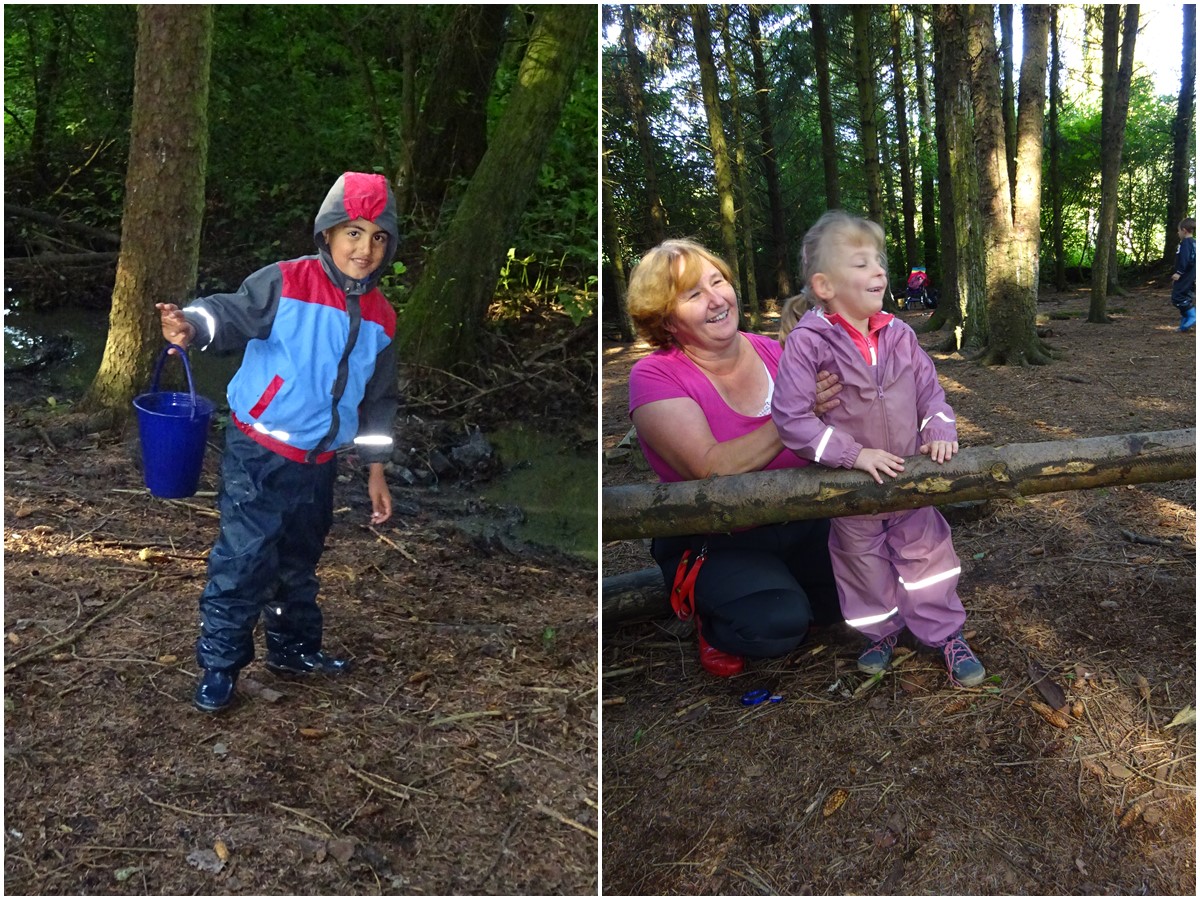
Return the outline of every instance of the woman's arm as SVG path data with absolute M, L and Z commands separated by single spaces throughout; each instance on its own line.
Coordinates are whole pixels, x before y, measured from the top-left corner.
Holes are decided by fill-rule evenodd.
M 755 430 L 735 439 L 718 443 L 701 408 L 693 399 L 680 397 L 655 401 L 643 405 L 632 411 L 631 418 L 639 436 L 674 470 L 686 479 L 702 479 L 715 475 L 726 475 L 757 471 L 772 461 L 784 449 L 773 422 L 769 420 Z

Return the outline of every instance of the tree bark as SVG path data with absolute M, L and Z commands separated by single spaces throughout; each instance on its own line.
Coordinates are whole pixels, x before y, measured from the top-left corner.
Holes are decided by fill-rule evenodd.
M 133 107 L 121 240 L 106 346 L 98 372 L 79 405 L 82 412 L 108 412 L 118 422 L 128 415 L 133 399 L 144 387 L 162 338 L 155 302 L 185 303 L 195 286 L 204 203 L 208 137 L 207 114 L 213 23 L 211 6 L 144 5 L 139 7 Z
M 398 323 L 397 334 L 408 362 L 446 370 L 473 362 L 478 352 L 478 342 L 507 248 L 517 229 L 568 96 L 579 61 L 594 51 L 595 11 L 585 6 L 556 4 L 536 7 L 536 20 L 514 85 L 486 152 L 466 190 L 444 239 L 433 251 Z
M 725 7 L 726 11 L 722 29 L 724 58 L 730 86 L 730 111 L 734 126 L 734 158 L 738 195 L 741 200 L 741 227 L 743 246 L 741 273 L 743 306 L 747 310 L 751 328 L 757 331 L 761 318 L 761 307 L 756 277 L 754 249 L 755 245 L 751 211 L 750 192 L 746 166 L 745 138 L 740 109 L 740 86 L 737 65 L 733 52 L 731 31 L 732 21 L 728 11 L 731 7 Z
M 1001 35 L 1001 57 L 1003 69 L 1002 92 L 1002 108 L 1006 154 L 1011 194 L 1011 201 L 1015 206 L 1017 157 L 1017 117 L 1015 109 L 1013 22 L 1013 6 L 1003 3 L 998 6 Z
M 714 164 L 723 258 L 731 270 L 733 284 L 740 284 L 741 278 L 736 237 L 736 208 L 732 173 L 720 104 L 718 78 L 713 56 L 710 19 L 707 5 L 691 5 L 690 13 L 703 97 Z M 747 327 L 748 310 L 742 302 L 741 315 L 742 326 Z
M 829 517 L 870 514 L 994 498 L 1007 498 L 1115 485 L 1195 479 L 1195 428 L 1048 442 L 965 449 L 941 466 L 924 456 L 906 459 L 904 474 L 880 486 L 864 473 L 815 465 L 800 469 L 765 471 L 693 481 L 603 488 L 602 496 L 602 528 L 604 541 L 726 532 L 764 524 Z
M 1067 290 L 1063 236 L 1063 204 L 1060 162 L 1061 154 L 1061 138 L 1058 121 L 1058 113 L 1061 106 L 1060 76 L 1061 62 L 1059 50 L 1057 6 L 1050 6 L 1050 19 L 1051 63 L 1050 68 L 1050 107 L 1047 139 L 1050 151 L 1049 173 L 1050 181 L 1049 189 L 1052 205 L 1051 233 L 1054 263 L 1054 281 L 1056 289 L 1060 292 Z
M 890 10 L 891 26 L 893 78 L 893 94 L 897 131 L 897 146 L 900 170 L 905 257 L 901 274 L 906 276 L 919 257 L 917 248 L 916 229 L 916 203 L 912 169 L 910 163 L 910 155 L 907 102 L 904 86 L 904 75 L 902 59 L 902 34 L 899 5 L 892 4 Z
M 926 73 L 925 45 L 923 12 L 921 6 L 912 6 L 911 10 L 913 21 L 913 37 L 919 122 L 918 154 L 921 185 L 921 208 L 923 259 L 930 280 L 940 291 L 944 281 L 939 249 L 936 190 L 937 185 L 935 152 L 930 141 L 933 130 Z
M 866 178 L 869 218 L 879 224 L 884 225 L 882 192 L 876 114 L 875 77 L 872 65 L 870 16 L 872 7 L 864 5 L 855 5 L 852 9 L 855 69 L 862 145 Z
M 605 251 L 610 261 L 613 275 L 611 283 L 615 296 L 611 297 L 617 310 L 617 318 L 619 331 L 622 341 L 629 343 L 636 339 L 636 329 L 628 312 L 626 296 L 627 284 L 624 257 L 624 248 L 621 241 L 617 225 L 616 216 L 610 213 L 603 216 L 603 230 Z M 605 209 L 610 211 L 615 208 L 607 163 L 607 155 L 601 154 L 603 202 Z
M 1189 182 L 1187 175 L 1191 158 L 1191 138 L 1193 134 L 1193 123 L 1195 96 L 1196 48 L 1196 4 L 1183 4 L 1183 44 L 1180 91 L 1176 115 L 1173 125 L 1173 156 L 1163 257 L 1164 262 L 1173 263 L 1178 244 L 1178 226 L 1180 221 L 1189 214 Z
M 625 50 L 627 70 L 627 94 L 637 131 L 638 145 L 643 168 L 643 176 L 648 207 L 648 217 L 644 239 L 647 247 L 656 246 L 667 238 L 667 216 L 658 186 L 657 169 L 653 153 L 654 143 L 645 109 L 644 80 L 640 51 L 637 46 L 633 19 L 634 7 L 627 5 L 621 7 L 622 27 L 622 42 Z
M 836 137 L 832 112 L 829 67 L 829 49 L 828 26 L 825 20 L 822 4 L 809 4 L 814 50 L 814 65 L 817 77 L 819 122 L 821 131 L 824 183 L 827 209 L 832 210 L 841 208 Z
M 1027 291 L 1032 300 L 1031 323 L 1035 311 L 1039 286 L 1041 230 L 1042 169 L 1048 22 L 1049 6 L 1024 3 L 1022 7 L 1023 45 L 1017 125 L 1016 181 L 1014 192 L 1014 234 L 1018 284 Z
M 968 50 L 971 60 L 971 79 L 975 117 L 975 146 L 979 175 L 985 249 L 989 341 L 981 361 L 994 365 L 1022 365 L 1047 363 L 1050 357 L 1035 332 L 1036 284 L 1031 285 L 1024 251 L 1015 227 L 1002 118 L 1000 111 L 1000 83 L 993 25 L 993 13 L 990 4 L 971 7 L 968 24 Z M 1045 73 L 1045 45 L 1043 39 L 1040 66 Z
M 1116 38 L 1120 7 L 1116 5 L 1105 5 L 1105 31 L 1104 99 L 1102 113 L 1101 193 L 1098 233 L 1092 271 L 1092 291 L 1087 322 L 1095 324 L 1107 323 L 1107 297 L 1110 281 L 1110 268 L 1116 245 L 1117 194 L 1127 118 L 1139 8 L 1137 4 L 1127 4 L 1125 14 L 1119 66 L 1112 75 L 1111 60 L 1116 58 Z
M 786 298 L 794 294 L 789 250 L 788 233 L 783 204 L 774 138 L 774 129 L 769 97 L 771 86 L 768 80 L 762 49 L 762 38 L 757 8 L 750 4 L 748 11 L 751 50 L 754 66 L 754 92 L 760 126 L 761 161 L 768 195 L 777 297 Z

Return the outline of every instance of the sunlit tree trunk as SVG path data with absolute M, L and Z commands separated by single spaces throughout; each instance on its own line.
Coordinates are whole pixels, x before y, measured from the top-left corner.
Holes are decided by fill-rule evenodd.
M 138 7 L 137 45 L 129 156 L 122 221 L 122 239 L 112 299 L 107 342 L 98 373 L 79 404 L 84 412 L 105 412 L 119 420 L 128 414 L 133 398 L 144 388 L 162 340 L 155 302 L 185 303 L 194 289 L 198 264 L 208 144 L 207 112 L 213 25 L 210 5 L 144 5 Z
M 762 314 L 755 269 L 754 240 L 750 196 L 746 166 L 745 138 L 740 109 L 740 95 L 738 69 L 733 53 L 731 32 L 732 23 L 727 6 L 722 31 L 725 67 L 727 71 L 730 85 L 730 111 L 734 126 L 735 169 L 737 182 L 738 194 L 741 199 L 741 229 L 743 245 L 743 253 L 741 270 L 743 303 L 749 315 L 751 327 L 756 330 Z
M 1107 4 L 1104 9 L 1105 23 L 1104 35 L 1105 47 L 1101 151 L 1101 190 L 1098 233 L 1092 271 L 1092 293 L 1087 322 L 1098 324 L 1107 322 L 1107 295 L 1109 287 L 1109 271 L 1116 244 L 1117 193 L 1129 100 L 1139 8 L 1137 4 L 1128 4 L 1126 8 L 1120 52 L 1120 62 L 1114 73 L 1111 63 L 1117 57 L 1116 43 L 1121 7 Z
M 1042 163 L 1049 6 L 1026 4 L 1022 6 L 1023 41 L 1017 131 L 1016 183 L 1014 191 L 1014 236 L 1018 284 L 1030 294 L 1035 312 L 1039 285 L 1041 234 Z
M 579 61 L 595 57 L 595 8 L 576 5 L 546 5 L 536 7 L 534 26 L 515 81 L 485 153 L 465 191 L 445 237 L 432 252 L 398 322 L 397 333 L 406 360 L 419 365 L 449 370 L 477 360 L 478 342 L 503 261 L 537 181 L 537 177 L 568 96 Z
M 641 52 L 637 47 L 634 23 L 634 6 L 621 6 L 622 32 L 622 42 L 626 57 L 628 98 L 636 127 L 639 151 L 642 163 L 645 193 L 649 211 L 645 237 L 648 246 L 655 246 L 667 238 L 667 215 L 663 205 L 658 183 L 657 170 L 653 152 L 654 144 L 645 109 L 644 86 Z
M 1163 256 L 1164 262 L 1173 263 L 1178 243 L 1177 229 L 1180 220 L 1189 214 L 1190 184 L 1187 176 L 1191 159 L 1195 94 L 1196 48 L 1196 4 L 1184 4 L 1183 9 L 1183 46 L 1180 91 L 1176 115 L 1173 126 L 1173 149 L 1171 179 Z
M 733 181 L 720 104 L 717 74 L 714 62 L 708 6 L 692 5 L 690 9 L 704 105 L 707 119 L 719 206 L 719 217 L 724 259 L 732 271 L 734 284 L 740 284 L 736 235 L 736 217 Z M 742 310 L 743 325 L 747 324 L 746 319 L 748 311 L 743 303 Z
M 1014 78 L 1013 5 L 1001 3 L 999 7 L 999 15 L 1001 35 L 1001 59 L 1003 67 L 1002 95 L 1001 99 L 1005 139 L 1006 155 L 1012 199 L 1015 203 L 1017 139 L 1017 131 L 1016 112 L 1014 108 L 1015 94 Z
M 876 110 L 875 75 L 872 63 L 871 43 L 870 6 L 858 5 L 852 7 L 855 70 L 862 144 L 865 168 L 869 218 L 880 224 L 884 224 Z
M 1063 239 L 1063 209 L 1062 186 L 1060 170 L 1061 142 L 1058 120 L 1058 113 L 1061 106 L 1060 79 L 1061 61 L 1059 53 L 1057 6 L 1050 6 L 1050 31 L 1051 53 L 1050 78 L 1050 107 L 1047 139 L 1050 151 L 1049 172 L 1050 183 L 1049 189 L 1052 205 L 1051 233 L 1054 262 L 1054 283 L 1059 292 L 1066 290 L 1065 261 Z
M 817 78 L 819 120 L 821 132 L 824 183 L 827 209 L 837 209 L 841 207 L 836 137 L 833 121 L 830 85 L 828 28 L 821 5 L 809 4 L 814 49 L 814 62 Z
M 750 5 L 747 9 L 754 77 L 754 91 L 760 127 L 761 159 L 769 203 L 777 298 L 785 298 L 794 293 L 788 247 L 788 231 L 783 205 L 774 137 L 773 117 L 771 113 L 769 96 L 770 88 L 762 48 L 762 37 L 756 6 Z
M 608 171 L 607 154 L 601 154 L 602 170 L 602 185 L 603 205 L 608 214 L 603 216 L 603 239 L 605 252 L 610 262 L 613 278 L 610 284 L 612 290 L 603 298 L 603 302 L 612 301 L 617 311 L 617 321 L 621 339 L 626 342 L 632 342 L 636 337 L 636 331 L 627 309 L 626 296 L 627 280 L 624 257 L 625 249 L 620 238 L 616 217 L 611 211 L 615 209 L 611 184 Z
M 915 228 L 916 210 L 915 192 L 910 161 L 908 114 L 902 60 L 902 35 L 900 9 L 898 5 L 892 4 L 890 10 L 891 26 L 893 78 L 893 95 L 895 107 L 897 147 L 900 170 L 905 252 L 902 275 L 906 274 L 919 258 Z

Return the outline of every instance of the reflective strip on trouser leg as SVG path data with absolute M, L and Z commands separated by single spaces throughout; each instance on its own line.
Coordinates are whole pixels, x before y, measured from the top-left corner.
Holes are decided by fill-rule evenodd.
M 878 518 L 864 517 L 840 517 L 830 522 L 829 550 L 842 611 L 847 623 L 875 641 L 899 631 L 906 624 L 905 620 L 902 594 L 886 543 L 886 521 Z
M 929 507 L 889 515 L 887 530 L 900 595 L 898 603 L 909 631 L 921 642 L 931 646 L 939 645 L 963 627 L 966 615 L 956 590 L 961 570 L 960 560 L 954 552 L 949 525 L 935 508 Z
M 847 619 L 846 624 L 854 628 L 858 629 L 883 622 L 899 613 L 899 608 L 894 608 L 886 613 L 854 619 Z
M 912 591 L 919 590 L 933 586 L 951 578 L 955 578 L 961 574 L 961 566 L 956 566 L 945 571 L 927 577 L 916 582 L 908 583 L 901 577 L 898 582 L 907 590 Z

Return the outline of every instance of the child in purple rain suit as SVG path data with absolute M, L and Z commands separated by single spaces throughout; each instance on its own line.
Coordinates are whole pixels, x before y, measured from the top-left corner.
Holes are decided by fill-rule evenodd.
M 773 398 L 773 417 L 783 443 L 799 456 L 830 467 L 855 468 L 869 473 L 878 483 L 903 471 L 903 458 L 919 452 L 942 464 L 958 451 L 954 412 L 946 401 L 933 364 L 907 323 L 881 310 L 888 283 L 883 232 L 878 224 L 837 211 L 826 213 L 806 234 L 803 245 L 804 293 L 812 306 L 786 337 Z M 898 638 L 905 627 L 922 643 L 942 650 L 952 682 L 965 687 L 981 683 L 987 673 L 961 635 L 966 613 L 956 591 L 960 568 L 947 522 L 934 507 L 912 510 L 832 519 L 829 548 L 844 618 L 872 641 L 858 659 L 858 669 L 874 674 L 888 668 Z M 841 404 L 818 418 L 812 414 L 816 374 L 823 369 L 837 374 L 842 384 Z

